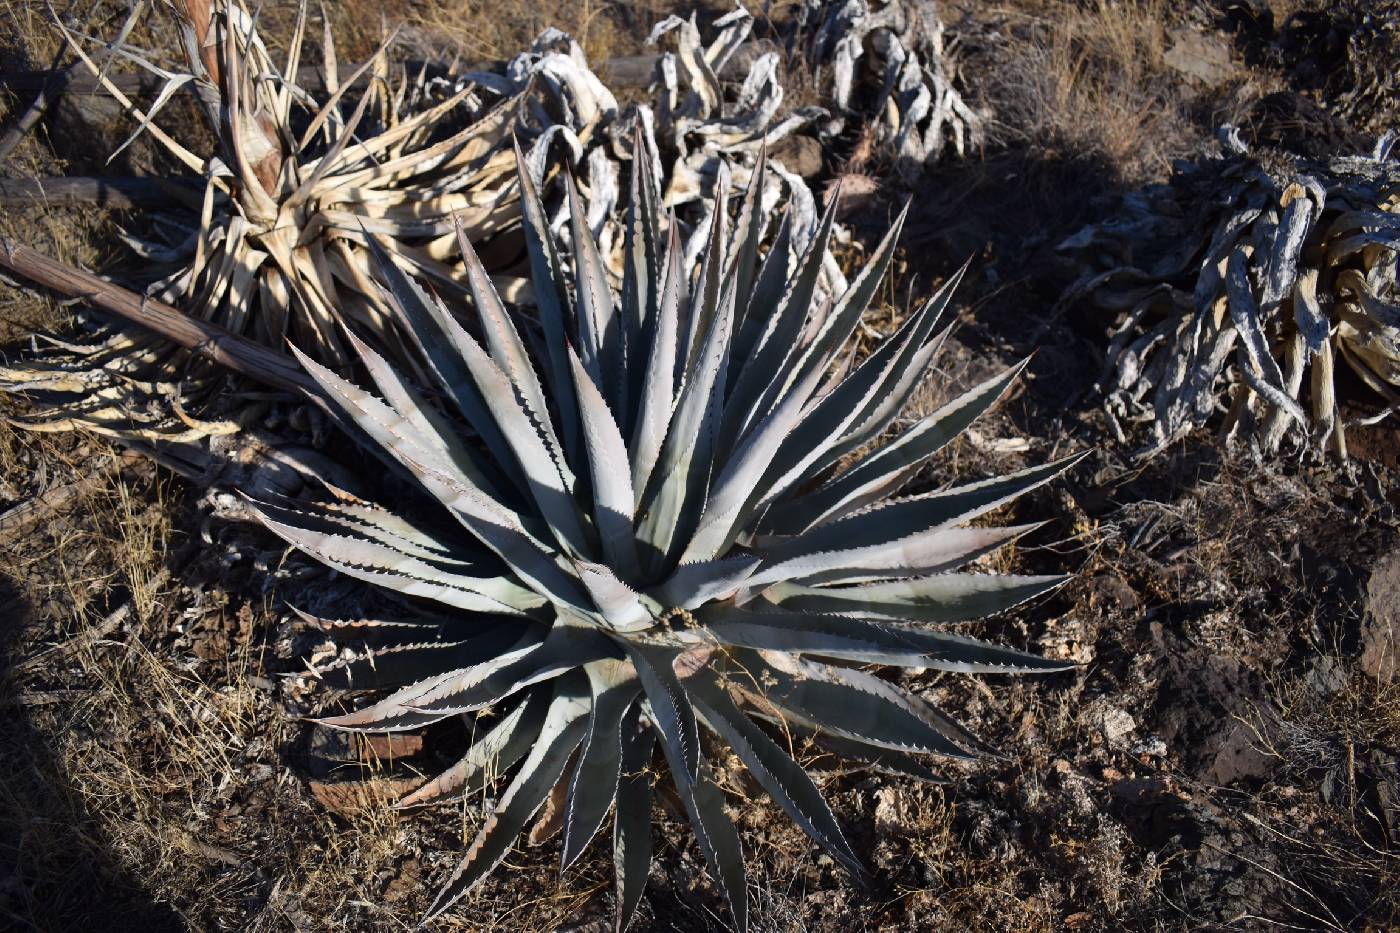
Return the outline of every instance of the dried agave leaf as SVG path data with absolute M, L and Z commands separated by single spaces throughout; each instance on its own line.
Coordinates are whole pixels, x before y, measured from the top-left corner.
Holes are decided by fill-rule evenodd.
M 954 85 L 956 69 L 945 40 L 945 28 L 931 4 L 902 0 L 877 0 L 867 3 L 851 3 L 840 0 L 803 0 L 793 38 L 806 52 L 806 60 L 817 66 L 820 85 L 831 102 L 833 117 L 822 126 L 823 135 L 839 135 L 853 119 L 879 128 L 874 141 L 891 149 L 897 172 L 908 182 L 916 181 L 925 166 L 943 156 L 949 148 L 960 158 L 984 145 L 986 117 L 972 108 Z M 876 86 L 874 93 L 860 93 L 857 89 L 863 69 Z
M 1083 230 L 1059 247 L 1084 257 L 1086 270 L 1061 302 L 1085 300 L 1123 316 L 1114 334 L 1103 384 L 1110 419 L 1151 421 L 1153 440 L 1142 452 L 1156 452 L 1225 408 L 1223 434 L 1272 455 L 1288 440 L 1346 457 L 1345 427 L 1337 414 L 1334 361 L 1341 358 L 1387 407 L 1373 420 L 1389 415 L 1400 400 L 1400 338 L 1396 274 L 1400 250 L 1400 163 L 1393 158 L 1389 135 L 1369 155 L 1333 158 L 1324 164 L 1277 152 L 1250 153 L 1229 133 L 1223 156 L 1183 168 L 1172 180 L 1124 199 L 1124 216 Z M 1134 256 L 1135 265 L 1102 267 L 1101 255 Z

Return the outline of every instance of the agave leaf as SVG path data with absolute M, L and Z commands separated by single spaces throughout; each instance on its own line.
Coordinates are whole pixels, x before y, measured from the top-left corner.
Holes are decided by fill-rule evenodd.
M 517 391 L 555 460 L 563 461 L 563 454 L 553 428 L 543 390 L 528 353 L 481 261 L 459 223 L 456 232 L 468 277 L 469 286 L 493 359 Z
M 1300 423 L 1306 425 L 1306 415 L 1296 401 L 1289 397 L 1283 386 L 1283 377 L 1277 361 L 1270 351 L 1268 337 L 1264 334 L 1250 286 L 1247 265 L 1248 259 L 1242 250 L 1237 250 L 1230 256 L 1226 281 L 1229 296 L 1228 307 L 1240 337 L 1240 343 L 1251 365 L 1241 368 L 1241 374 L 1255 391 Z
M 289 524 L 274 517 L 273 507 L 248 500 L 253 512 L 265 526 L 291 544 L 347 575 L 378 584 L 405 594 L 427 598 L 467 611 L 512 614 L 523 614 L 544 604 L 540 597 L 499 577 L 470 577 L 447 571 L 374 542 L 321 532 Z
M 879 436 L 907 405 L 911 396 L 922 382 L 943 341 L 926 342 L 946 309 L 967 268 L 965 263 L 924 305 L 918 314 L 901 328 L 891 340 L 899 341 L 887 352 L 884 345 L 876 350 L 857 371 L 857 379 L 850 396 L 842 396 L 841 403 L 855 402 L 859 413 L 850 420 L 851 430 L 835 445 L 831 446 L 811 472 L 818 472 Z M 868 385 L 876 386 L 873 391 L 861 391 Z M 836 406 L 837 400 L 833 398 L 829 405 Z M 819 417 L 820 406 L 812 417 Z M 864 374 L 865 367 L 870 367 L 870 373 Z M 841 395 L 840 388 L 832 396 Z
M 785 583 L 776 585 L 765 592 L 765 597 L 789 609 L 823 613 L 857 614 L 871 618 L 905 620 L 947 624 L 985 617 L 1004 611 L 1059 587 L 1069 577 L 947 573 L 906 580 L 890 581 L 850 587 L 811 587 Z
M 686 680 L 686 685 L 705 723 L 726 741 L 761 785 L 798 825 L 859 879 L 867 877 L 865 869 L 850 847 L 822 795 L 805 770 L 740 710 L 710 672 L 702 672 Z
M 894 751 L 938 754 L 955 758 L 970 759 L 981 744 L 929 704 L 899 688 L 855 670 L 825 666 L 810 662 L 784 662 L 784 669 L 760 659 L 758 655 L 740 652 L 744 672 L 757 684 L 760 678 L 765 685 L 757 694 L 757 702 L 775 704 L 800 723 L 817 730 Z M 777 660 L 770 652 L 764 657 Z
M 657 646 L 629 640 L 624 645 L 644 690 L 653 721 L 673 771 L 680 771 L 676 778 L 692 785 L 697 777 L 699 756 L 698 731 L 693 710 L 673 665 L 680 652 L 673 648 Z
M 510 651 L 504 652 L 489 660 L 466 668 L 448 671 L 403 688 L 376 703 L 347 714 L 319 719 L 319 723 L 331 728 L 362 732 L 383 732 L 400 731 L 430 725 L 448 717 L 451 713 L 426 712 L 411 705 L 423 695 L 445 684 L 457 686 L 484 681 L 493 673 L 506 668 L 537 651 L 542 643 L 538 637 L 526 635 L 522 637 Z
M 630 199 L 626 216 L 623 252 L 624 258 L 621 304 L 624 325 L 623 342 L 627 379 L 620 429 L 629 437 L 635 430 L 645 406 L 644 393 L 652 341 L 647 339 L 655 333 L 660 302 L 660 290 L 663 285 L 660 233 L 657 227 L 656 185 L 646 148 L 643 123 L 639 116 L 634 126 L 630 180 Z
M 645 887 L 651 861 L 651 778 L 647 768 L 651 760 L 655 742 L 652 727 L 637 723 L 642 703 L 630 705 L 621 725 L 621 775 L 617 790 L 613 840 L 617 907 L 614 928 L 620 933 L 626 929 L 635 913 Z
M 682 288 L 681 253 L 677 225 L 673 220 L 670 227 L 664 277 L 655 318 L 651 325 L 650 346 L 640 410 L 632 437 L 630 462 L 634 492 L 639 506 L 641 496 L 647 488 L 667 435 L 671 420 L 675 387 L 674 373 L 678 343 L 680 297 Z
M 356 498 L 323 481 L 328 490 L 342 498 L 340 502 L 323 504 L 322 511 L 334 515 L 355 526 L 361 533 L 402 551 L 424 557 L 451 557 L 459 552 L 457 548 L 388 510 Z
M 832 390 L 805 411 L 802 421 L 786 439 L 769 465 L 760 483 L 769 499 L 779 497 L 836 463 L 854 449 L 844 441 L 844 435 L 851 429 L 859 431 L 862 412 L 884 392 L 900 373 L 922 375 L 924 365 L 916 357 L 941 316 L 950 288 L 950 282 L 939 295 L 928 302 Z M 783 526 L 770 518 L 775 510 L 770 510 L 759 525 L 763 528 Z M 926 354 L 932 356 L 934 349 L 931 345 Z
M 621 770 L 624 725 L 641 687 L 630 662 L 599 661 L 585 667 L 593 699 L 589 730 L 578 765 L 573 772 L 566 810 L 561 872 L 568 869 L 582 853 L 602 823 L 617 794 Z
M 705 498 L 714 457 L 728 361 L 727 345 L 734 300 L 733 290 L 726 290 L 721 297 L 718 310 L 704 337 L 703 349 L 683 385 L 662 453 L 650 481 L 655 490 L 645 508 L 639 530 L 640 539 L 654 548 L 667 563 L 673 560 L 693 533 Z
M 518 837 L 560 778 L 570 757 L 581 741 L 587 726 L 589 692 L 582 675 L 575 672 L 559 681 L 538 738 L 506 791 L 480 830 L 457 869 L 440 890 L 427 914 L 427 920 L 438 916 L 489 873 L 508 853 Z
M 810 736 L 814 744 L 842 758 L 860 762 L 875 771 L 937 784 L 948 783 L 928 767 L 912 755 L 872 745 L 847 737 L 818 732 L 795 724 L 789 724 L 787 728 L 800 735 Z
M 521 190 L 521 214 L 537 308 L 547 357 L 550 389 L 559 411 L 566 449 L 574 456 L 580 444 L 577 408 L 567 355 L 566 321 L 572 316 L 566 286 L 545 211 L 517 139 L 514 144 L 518 183 Z
M 307 201 L 313 194 L 326 175 L 336 164 L 345 148 L 355 137 L 355 132 L 364 116 L 372 95 L 366 93 L 359 100 L 348 122 L 339 130 L 336 138 L 327 152 L 311 168 L 311 172 L 288 198 L 285 203 L 287 209 L 295 209 Z
M 819 489 L 777 509 L 770 520 L 777 527 L 805 529 L 860 508 L 896 491 L 911 479 L 924 462 L 985 412 L 1007 389 L 1025 367 L 1026 360 L 958 397 L 902 432 L 897 438 Z
M 863 547 L 891 542 L 930 528 L 969 521 L 1047 482 L 1073 466 L 1086 456 L 1085 452 L 1004 476 L 943 491 L 897 500 L 815 528 L 765 550 L 764 557 L 771 564 L 821 552 Z
M 174 157 L 188 168 L 202 176 L 205 168 L 203 161 L 173 139 L 156 124 L 149 121 L 146 114 L 131 101 L 92 60 L 58 16 L 53 16 L 51 20 L 64 38 L 65 42 L 96 80 L 125 110 L 139 121 L 144 122 L 151 136 L 159 142 Z
M 465 641 L 404 644 L 372 649 L 352 658 L 319 668 L 321 679 L 333 687 L 353 690 L 395 688 L 418 681 L 444 669 L 453 669 L 483 662 L 509 648 L 518 638 L 518 633 L 513 626 L 502 625 Z
M 468 571 L 499 564 L 490 553 L 482 549 L 469 550 L 461 545 L 451 546 L 386 510 L 350 498 L 341 502 L 320 503 L 270 496 L 265 503 L 295 521 L 318 529 L 366 538 L 404 554 Z
M 411 338 L 462 415 L 481 438 L 495 464 L 508 464 L 512 462 L 511 452 L 499 427 L 491 416 L 467 365 L 448 334 L 447 324 L 439 308 L 393 261 L 373 236 L 367 239 L 378 273 L 389 286 L 388 304 L 402 330 Z M 497 471 L 524 493 L 524 484 L 514 470 Z M 482 470 L 490 475 L 493 468 L 479 462 Z
M 950 571 L 993 551 L 1041 525 L 1028 525 L 1000 527 L 939 527 L 880 545 L 835 551 L 817 552 L 772 565 L 755 574 L 746 584 L 755 591 L 774 583 L 789 581 L 814 586 L 926 575 Z
M 801 383 L 812 372 L 824 372 L 837 352 L 850 338 L 884 278 L 892 258 L 909 209 L 907 202 L 872 256 L 823 320 L 815 336 L 803 350 L 791 372 L 771 383 L 760 406 L 760 412 L 768 411 L 777 405 L 792 385 Z M 834 211 L 839 192 L 832 197 L 833 205 L 827 210 Z
M 630 471 L 621 466 L 628 463 L 628 453 L 620 431 L 603 397 L 577 357 L 570 348 L 569 356 L 583 427 L 594 491 L 594 515 L 603 550 L 611 566 L 619 569 L 640 567 L 633 527 L 634 497 Z
M 824 214 L 793 279 L 750 354 L 744 358 L 726 405 L 721 438 L 722 450 L 732 449 L 744 432 L 766 414 L 779 389 L 786 380 L 802 350 L 800 338 L 810 319 L 813 297 L 829 242 L 835 214 L 834 200 Z
M 520 657 L 511 663 L 486 672 L 484 676 L 470 675 L 434 684 L 408 701 L 411 708 L 421 713 L 465 713 L 480 710 L 529 685 L 553 678 L 590 662 L 616 656 L 618 650 L 612 640 L 591 625 L 572 619 L 556 623 L 536 650 Z
M 621 632 L 634 631 L 650 627 L 653 617 L 639 594 L 624 583 L 606 565 L 580 561 L 575 564 L 581 578 L 609 629 Z
M 616 411 L 624 410 L 619 396 L 625 380 L 621 353 L 622 322 L 614 306 L 603 263 L 586 220 L 572 176 L 566 173 L 565 182 L 569 206 L 578 302 L 577 315 L 580 354 L 585 369 L 595 385 Z
M 575 555 L 587 554 L 590 550 L 589 541 L 581 521 L 574 493 L 575 479 L 567 464 L 558 459 L 550 447 L 546 432 L 538 426 L 516 396 L 510 380 L 466 331 L 462 329 L 448 316 L 448 334 L 471 372 L 490 412 L 500 427 L 514 455 L 514 460 L 523 470 L 527 485 L 540 513 L 550 528 L 556 541 L 567 551 Z
M 509 769 L 537 742 L 552 692 L 551 686 L 529 691 L 525 699 L 476 739 L 466 753 L 452 767 L 425 783 L 395 804 L 395 809 L 406 809 L 436 802 L 451 794 L 456 798 L 468 796 L 484 788 Z
M 423 469 L 415 469 L 415 473 L 428 491 L 432 493 L 481 541 L 501 558 L 521 580 L 537 593 L 545 594 L 555 604 L 586 610 L 589 604 L 587 594 L 575 578 L 564 573 L 556 553 L 549 551 L 520 525 L 512 513 L 501 514 L 492 508 L 495 503 L 484 501 L 478 490 Z
M 822 371 L 814 368 L 800 385 L 794 388 L 779 406 L 742 441 L 721 472 L 699 521 L 699 527 L 682 555 L 682 562 L 697 562 L 709 560 L 726 550 L 764 496 L 765 489 L 758 484 L 781 445 L 801 418 L 805 404 L 822 377 Z
M 362 618 L 334 619 L 315 616 L 294 606 L 288 606 L 304 626 L 333 634 L 351 634 L 369 638 L 377 635 L 404 636 L 414 636 L 424 639 L 441 636 L 445 627 L 443 622 L 430 619 L 423 621 L 373 619 Z
M 733 824 L 723 810 L 724 795 L 714 781 L 706 764 L 696 783 L 689 788 L 682 787 L 682 797 L 689 809 L 692 827 L 712 872 L 719 882 L 728 903 L 735 928 L 740 931 L 747 930 L 748 906 L 746 871 L 741 844 Z M 682 779 L 672 767 L 679 787 Z
M 655 597 L 661 605 L 689 610 L 712 601 L 724 600 L 741 588 L 762 562 L 757 556 L 741 555 L 733 557 L 703 562 L 681 564 L 669 578 L 654 591 Z
M 699 615 L 709 632 L 722 643 L 761 650 L 817 655 L 836 659 L 910 667 L 924 667 L 963 673 L 1008 673 L 1028 671 L 1062 671 L 1074 666 L 955 634 L 904 627 L 894 627 L 854 617 L 773 610 L 761 611 L 713 606 Z
M 497 470 L 494 477 L 481 468 L 469 446 L 461 442 L 455 429 L 408 383 L 381 357 L 351 332 L 351 342 L 382 395 L 395 412 L 407 421 L 415 441 L 430 452 L 441 455 L 433 461 L 499 501 L 501 497 Z
M 738 296 L 749 296 L 753 292 L 758 264 L 758 254 L 767 225 L 767 219 L 762 203 L 767 171 L 767 146 L 765 141 L 760 150 L 741 204 L 734 237 L 736 243 L 726 273 Z M 750 308 L 747 302 L 737 305 L 734 324 L 736 340 L 744 328 Z
M 789 210 L 781 218 L 771 246 L 760 267 L 750 293 L 738 293 L 749 295 L 745 304 L 742 326 L 737 329 L 734 357 L 743 361 L 751 358 L 757 345 L 766 338 L 768 328 L 776 323 L 774 310 L 778 308 L 787 287 L 789 258 L 792 247 L 792 216 Z M 736 386 L 731 381 L 730 394 Z

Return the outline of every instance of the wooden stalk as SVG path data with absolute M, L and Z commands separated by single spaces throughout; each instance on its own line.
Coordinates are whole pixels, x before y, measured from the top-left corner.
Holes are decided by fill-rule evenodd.
M 0 269 L 6 269 L 63 295 L 85 299 L 96 307 L 146 328 L 202 357 L 271 387 L 295 393 L 314 390 L 315 384 L 291 359 L 214 324 L 193 318 L 166 304 L 137 294 L 106 281 L 93 274 L 55 260 L 8 237 L 0 237 Z

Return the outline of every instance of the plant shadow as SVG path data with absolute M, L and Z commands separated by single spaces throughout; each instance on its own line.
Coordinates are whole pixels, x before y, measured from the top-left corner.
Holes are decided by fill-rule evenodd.
M 156 901 L 133 870 L 123 865 L 112 844 L 87 809 L 82 792 L 70 782 L 67 768 L 55 757 L 45 730 L 36 726 L 33 711 L 66 696 L 62 690 L 29 689 L 25 681 L 42 681 L 44 677 L 20 677 L 22 634 L 35 615 L 10 578 L 0 575 L 0 711 L 0 756 L 7 764 L 0 776 L 0 924 L 16 930 L 113 930 L 174 931 L 188 928 L 174 908 Z

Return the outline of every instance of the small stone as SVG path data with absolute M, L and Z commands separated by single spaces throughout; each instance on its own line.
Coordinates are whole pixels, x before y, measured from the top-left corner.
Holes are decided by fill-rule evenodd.
M 1163 61 L 1171 68 L 1184 76 L 1210 86 L 1220 85 L 1234 75 L 1235 68 L 1228 45 L 1218 37 L 1187 28 L 1177 28 L 1168 32 L 1173 44 L 1164 54 Z
M 1383 683 L 1389 683 L 1394 679 L 1397 666 L 1397 651 L 1400 647 L 1400 640 L 1397 636 L 1400 620 L 1400 550 L 1384 557 L 1374 569 L 1368 585 L 1366 613 L 1361 626 L 1361 648 L 1360 665 L 1363 671 Z
M 1135 743 L 1131 750 L 1133 755 L 1142 758 L 1157 758 L 1164 757 L 1167 752 L 1167 746 L 1163 739 L 1155 735 L 1149 736 Z
M 876 792 L 876 805 L 874 813 L 875 826 L 879 830 L 899 830 L 905 820 L 898 790 L 892 787 L 885 787 Z
M 1131 715 L 1124 710 L 1117 708 L 1108 708 L 1102 715 L 1101 729 L 1106 739 L 1112 744 L 1116 744 L 1137 728 L 1137 724 Z
M 1337 659 L 1330 657 L 1321 657 L 1309 669 L 1307 675 L 1307 682 L 1314 691 L 1324 696 L 1330 696 L 1339 692 L 1345 688 L 1347 679 L 1345 670 Z

